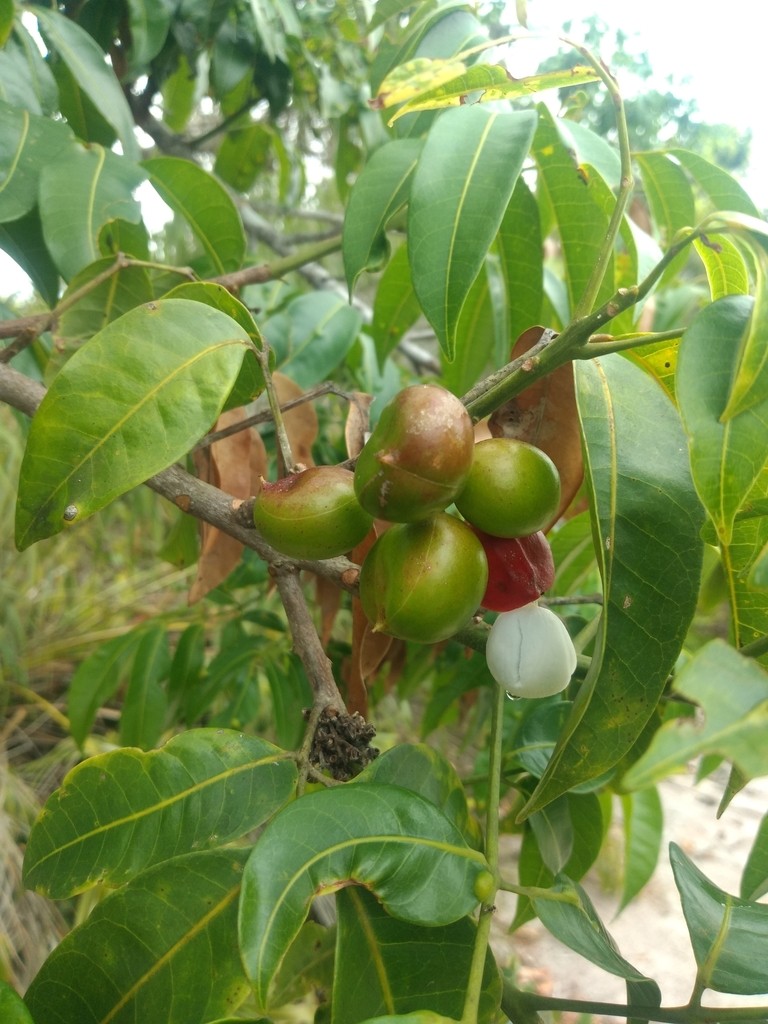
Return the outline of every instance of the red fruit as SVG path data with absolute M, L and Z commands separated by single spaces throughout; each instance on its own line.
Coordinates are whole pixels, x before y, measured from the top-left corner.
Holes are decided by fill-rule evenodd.
M 472 527 L 484 547 L 489 569 L 488 583 L 481 605 L 488 610 L 502 612 L 514 610 L 538 599 L 553 584 L 555 569 L 551 549 L 542 531 L 521 538 L 499 538 Z

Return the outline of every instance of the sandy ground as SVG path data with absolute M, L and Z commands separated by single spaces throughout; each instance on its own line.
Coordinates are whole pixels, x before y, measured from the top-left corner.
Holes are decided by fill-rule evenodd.
M 677 843 L 709 879 L 726 891 L 738 895 L 741 873 L 762 816 L 768 811 L 768 779 L 754 780 L 736 796 L 720 821 L 715 816 L 723 788 L 723 775 L 715 781 L 708 778 L 695 787 L 691 779 L 681 776 L 666 781 L 661 788 L 665 820 L 665 835 L 659 865 L 649 885 L 618 917 L 618 894 L 606 891 L 605 878 L 593 870 L 582 883 L 624 957 L 647 976 L 654 978 L 661 987 L 663 1006 L 687 1004 L 695 976 L 695 962 L 666 851 L 671 840 Z M 536 921 L 527 924 L 511 937 L 506 930 L 514 914 L 515 896 L 501 892 L 498 897 L 494 944 L 501 963 L 507 949 L 518 962 L 520 981 L 545 995 L 623 1003 L 627 997 L 624 982 L 597 968 L 563 946 Z M 766 1005 L 768 997 L 740 997 L 707 992 L 704 1004 L 719 1006 Z M 768 993 L 768 962 L 766 966 L 766 989 Z

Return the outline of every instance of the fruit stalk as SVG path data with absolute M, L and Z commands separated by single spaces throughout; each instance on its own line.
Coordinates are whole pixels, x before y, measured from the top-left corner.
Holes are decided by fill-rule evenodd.
M 279 455 L 278 464 L 278 475 L 283 476 L 295 472 L 297 468 L 294 459 L 290 442 L 283 418 L 279 400 L 274 385 L 269 364 L 270 347 L 265 341 L 261 349 L 254 347 L 262 372 L 265 384 L 265 391 L 274 423 Z
M 497 686 L 493 701 L 491 727 L 491 746 L 489 754 L 488 791 L 485 838 L 485 856 L 494 880 L 494 889 L 481 904 L 461 1024 L 474 1024 L 477 1020 L 480 997 L 482 990 L 484 968 L 489 940 L 499 876 L 499 811 L 502 757 L 504 690 Z

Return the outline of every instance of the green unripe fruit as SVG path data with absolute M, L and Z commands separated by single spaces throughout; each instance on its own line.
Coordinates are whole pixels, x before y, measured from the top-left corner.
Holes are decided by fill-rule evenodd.
M 273 483 L 265 482 L 255 504 L 253 518 L 264 539 L 277 550 L 291 558 L 320 559 L 333 557 L 348 552 L 365 537 L 372 525 L 372 519 L 360 506 L 354 493 L 354 478 L 351 471 L 338 467 L 314 467 L 286 477 Z
M 355 471 L 355 488 L 360 503 L 372 516 L 394 522 L 408 523 L 425 519 L 448 506 L 466 483 L 473 457 L 474 435 L 471 420 L 462 403 L 448 391 L 436 385 L 416 385 L 404 389 L 385 407 L 374 430 L 359 456 Z
M 474 893 L 478 900 L 482 902 L 486 902 L 495 893 L 496 885 L 493 875 L 488 871 L 484 870 L 478 874 L 475 880 L 473 888 Z
M 541 450 L 525 442 L 504 438 L 489 438 L 475 445 L 473 462 L 465 487 L 455 499 L 456 507 L 465 519 L 481 530 L 496 537 L 510 538 L 527 536 L 548 527 L 559 509 L 561 491 L 559 473 L 551 459 Z
M 429 519 L 416 523 L 395 525 L 380 536 L 365 558 L 360 575 L 360 597 L 363 608 L 374 629 L 407 640 L 429 644 L 446 639 L 466 625 L 478 608 L 486 587 L 488 572 L 487 562 L 481 543 L 466 525 L 448 514 L 439 513 Z

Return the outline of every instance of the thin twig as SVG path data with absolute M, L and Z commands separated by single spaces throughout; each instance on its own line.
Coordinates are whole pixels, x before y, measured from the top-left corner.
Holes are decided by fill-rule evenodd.
M 273 420 L 278 447 L 279 460 L 282 464 L 284 474 L 290 475 L 298 470 L 293 455 L 290 439 L 287 431 L 272 377 L 269 362 L 269 346 L 264 344 L 260 349 L 256 349 L 257 356 L 261 368 L 265 386 L 265 391 Z
M 229 426 L 209 433 L 196 445 L 194 450 L 203 449 L 217 442 L 251 427 L 273 421 L 272 411 L 265 409 Z M 332 394 L 349 402 L 353 402 L 354 398 L 351 394 L 339 388 L 332 382 L 323 382 L 293 399 L 280 404 L 279 408 L 283 413 L 301 405 L 305 404 L 325 395 Z
M 245 546 L 255 551 L 267 562 L 285 561 L 285 557 L 265 542 L 243 510 L 248 508 L 248 504 L 193 476 L 180 466 L 174 464 L 147 480 L 145 484 L 184 512 L 212 525 L 238 540 Z M 28 416 L 33 416 L 45 393 L 45 387 L 8 366 L 0 365 L 0 400 Z M 331 559 L 321 560 L 293 559 L 296 569 L 306 570 L 331 580 L 344 590 L 356 593 L 359 567 L 343 556 Z

